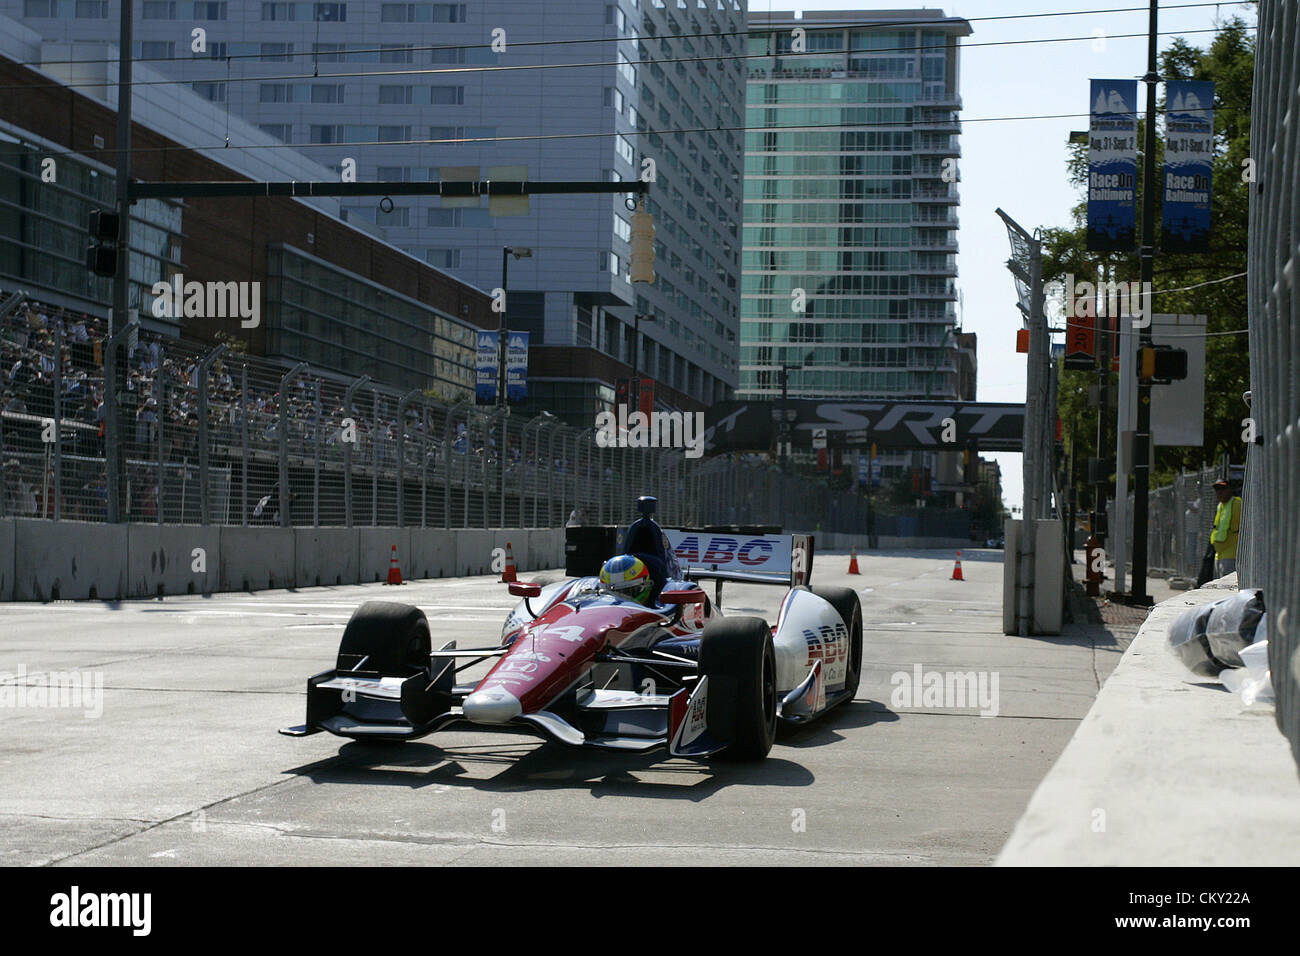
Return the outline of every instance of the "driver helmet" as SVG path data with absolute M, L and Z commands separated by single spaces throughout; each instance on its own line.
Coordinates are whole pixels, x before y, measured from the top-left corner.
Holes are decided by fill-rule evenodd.
M 648 603 L 653 587 L 653 580 L 646 564 L 634 555 L 617 555 L 605 562 L 601 569 L 599 576 L 602 587 L 630 598 L 644 605 Z

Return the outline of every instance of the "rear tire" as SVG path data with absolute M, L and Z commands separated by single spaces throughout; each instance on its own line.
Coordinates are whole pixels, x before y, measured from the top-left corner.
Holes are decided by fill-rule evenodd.
M 418 607 L 393 602 L 371 601 L 360 606 L 351 617 L 341 638 L 336 665 L 339 671 L 363 670 L 389 677 L 408 677 L 428 669 L 431 649 L 431 637 L 426 615 Z
M 812 593 L 831 604 L 844 622 L 848 630 L 849 638 L 849 649 L 844 689 L 851 692 L 844 702 L 850 702 L 856 694 L 861 678 L 863 647 L 863 632 L 860 600 L 856 591 L 850 588 L 827 587 L 811 589 Z
M 758 618 L 718 618 L 705 625 L 700 647 L 700 673 L 709 679 L 707 717 L 709 730 L 729 743 L 719 756 L 725 759 L 754 761 L 765 759 L 774 742 L 777 718 L 776 664 L 771 633 L 766 621 Z

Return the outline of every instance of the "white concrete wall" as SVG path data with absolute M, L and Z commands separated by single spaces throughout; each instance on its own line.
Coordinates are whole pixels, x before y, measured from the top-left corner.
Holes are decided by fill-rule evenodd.
M 392 546 L 396 544 L 403 578 L 417 579 L 491 573 L 492 548 L 510 541 L 521 574 L 564 567 L 564 529 L 457 530 L 393 528 L 343 528 L 298 529 L 107 524 L 11 518 L 0 520 L 0 600 L 113 599 L 237 590 L 343 585 L 386 580 Z
M 93 597 L 108 600 L 125 597 L 128 568 L 127 553 L 127 526 L 82 522 L 16 518 L 8 520 L 14 529 L 13 573 L 13 599 L 45 601 L 56 599 L 79 599 Z

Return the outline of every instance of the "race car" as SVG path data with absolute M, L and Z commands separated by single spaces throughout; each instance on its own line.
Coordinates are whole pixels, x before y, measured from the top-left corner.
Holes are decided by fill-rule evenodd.
M 662 529 L 653 518 L 657 500 L 646 495 L 638 500 L 640 515 L 622 537 L 622 550 L 646 567 L 651 581 L 641 603 L 590 575 L 548 584 L 510 582 L 509 592 L 522 599 L 506 620 L 497 646 L 459 649 L 453 639 L 434 650 L 427 618 L 417 606 L 371 601 L 356 609 L 342 636 L 335 667 L 307 679 L 306 723 L 280 732 L 301 737 L 322 731 L 357 740 L 398 741 L 419 738 L 455 723 L 528 732 L 566 745 L 636 751 L 666 748 L 670 755 L 762 760 L 772 747 L 778 722 L 801 725 L 854 698 L 862 664 L 862 614 L 856 591 L 844 588 L 809 588 L 814 540 L 808 535 L 758 535 L 698 550 L 701 532 Z M 789 587 L 773 625 L 756 616 L 725 616 L 699 585 L 700 580 L 715 580 L 717 601 L 725 580 Z M 495 658 L 485 677 L 458 683 L 459 672 Z M 683 554 L 699 564 L 682 566 Z

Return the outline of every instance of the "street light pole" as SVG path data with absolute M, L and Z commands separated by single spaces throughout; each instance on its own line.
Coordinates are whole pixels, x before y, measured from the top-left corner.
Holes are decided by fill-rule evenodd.
M 1140 250 L 1141 288 L 1147 296 L 1144 312 L 1145 323 L 1140 332 L 1139 343 L 1140 348 L 1150 348 L 1153 343 L 1151 325 L 1152 303 L 1149 296 L 1154 276 L 1154 249 L 1156 114 L 1158 0 L 1151 0 L 1149 17 L 1148 68 L 1144 80 L 1147 86 L 1146 121 L 1144 145 L 1142 244 Z M 1137 391 L 1137 415 L 1133 446 L 1133 464 L 1135 495 L 1133 526 L 1133 566 L 1131 588 L 1127 601 L 1135 605 L 1149 605 L 1153 601 L 1146 593 L 1148 554 L 1149 496 L 1151 421 L 1150 417 L 1151 381 L 1139 379 Z
M 506 366 L 508 326 L 507 314 L 508 304 L 508 262 L 511 255 L 518 259 L 532 257 L 532 249 L 520 247 L 503 247 L 502 267 L 501 306 L 498 334 L 498 372 L 497 407 L 506 406 L 506 385 L 507 381 Z

